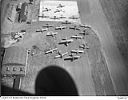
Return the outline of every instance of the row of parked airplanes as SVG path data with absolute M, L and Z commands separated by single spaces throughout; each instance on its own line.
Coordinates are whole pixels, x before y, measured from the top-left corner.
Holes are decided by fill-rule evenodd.
M 81 31 L 80 30 L 81 29 L 76 26 L 70 27 L 69 28 L 69 29 L 76 30 L 80 31 L 79 33 L 80 34 L 84 35 L 88 35 L 88 31 L 87 33 L 86 30 L 87 29 L 91 27 L 89 26 L 83 25 L 79 25 L 80 27 L 84 27 L 85 29 L 85 30 Z M 41 29 L 36 30 L 36 32 L 40 32 L 49 31 L 47 30 L 51 27 L 53 27 L 55 26 L 47 24 L 42 27 L 46 27 Z M 67 46 L 69 43 L 73 42 L 73 39 L 64 39 L 58 44 L 65 44 Z M 53 37 L 57 35 L 59 33 L 57 32 L 56 32 L 51 31 L 47 32 L 46 36 L 52 36 Z M 58 30 L 67 29 L 68 27 L 62 25 L 60 26 L 55 27 L 55 31 L 56 30 Z M 72 38 L 79 39 L 83 39 L 84 37 L 80 35 L 74 35 L 70 37 Z M 66 21 L 66 23 L 67 23 L 67 22 Z
M 54 16 L 52 17 L 46 16 L 43 14 L 38 16 L 40 18 L 48 18 L 56 20 L 57 18 L 57 20 L 66 18 L 68 17 L 66 17 L 62 15 L 60 17 Z M 70 19 L 78 19 L 80 18 L 76 16 L 72 16 L 67 18 Z
M 37 16 L 43 18 L 48 18 L 56 20 L 54 19 L 62 19 L 67 17 L 61 15 L 60 17 L 54 16 L 52 17 L 46 16 L 44 14 Z M 63 12 L 64 14 L 65 11 L 61 9 L 59 9 L 65 7 L 65 5 L 60 4 L 56 7 L 58 8 L 54 11 L 54 13 Z M 44 8 L 42 12 L 42 13 L 47 12 L 52 10 L 53 9 L 45 8 Z M 72 16 L 67 18 L 71 19 L 79 19 L 79 17 L 75 16 Z
M 63 9 L 59 9 L 64 7 L 66 6 L 64 5 L 60 4 L 56 7 L 58 11 L 59 10 L 61 11 Z M 52 10 L 48 8 L 44 8 L 42 12 L 47 12 Z
M 72 55 L 75 54 L 84 53 L 84 48 L 85 49 L 89 49 L 89 45 L 88 47 L 87 43 L 83 44 L 78 47 L 81 49 L 75 49 L 70 51 L 70 54 L 69 53 L 69 52 L 61 53 L 58 49 L 58 48 L 51 49 L 46 51 L 45 54 L 53 53 L 53 52 L 57 51 L 58 53 L 58 55 L 54 57 L 55 59 L 60 58 L 64 58 L 62 57 L 68 54 L 69 54 L 69 56 L 63 59 L 65 60 L 69 60 L 73 61 L 80 58 L 80 56 L 76 55 Z M 83 36 L 79 35 L 74 35 L 69 38 L 71 39 L 64 38 L 66 39 L 62 39 L 58 44 L 60 45 L 63 44 L 66 46 L 67 46 L 75 40 L 72 39 L 83 39 Z M 79 34 L 88 35 L 86 31 L 86 29 L 91 28 L 90 26 L 85 25 L 81 24 L 80 26 L 79 24 L 79 27 L 83 27 L 85 30 L 84 29 L 81 33 L 80 28 L 76 27 L 78 26 L 69 27 L 69 29 L 77 30 L 80 31 Z M 53 27 L 55 26 L 47 24 L 42 26 L 45 27 L 44 29 L 36 31 L 37 32 L 43 32 L 48 30 L 48 28 Z M 47 32 L 46 36 L 52 36 L 53 37 L 58 34 L 58 32 L 54 32 L 50 31 L 51 32 Z M 65 26 L 59 26 L 54 28 L 56 29 L 54 30 L 58 30 L 67 29 L 67 27 Z M 62 22 L 62 24 L 72 24 L 70 22 L 66 21 L 67 22 Z M 79 50 L 82 49 L 83 49 L 83 50 Z
M 53 48 L 55 49 L 51 49 L 45 52 L 45 54 L 54 53 L 56 50 L 58 54 L 58 55 L 55 56 L 54 59 L 61 58 L 62 58 L 66 55 L 69 54 L 69 56 L 65 57 L 64 60 L 68 60 L 73 61 L 78 59 L 82 56 L 74 55 L 72 54 L 81 54 L 86 52 L 84 50 L 76 49 L 72 50 L 69 52 L 62 53 L 57 49 L 59 48 Z M 78 47 L 84 49 L 89 49 L 89 46 L 86 44 L 88 43 L 84 44 L 83 44 Z

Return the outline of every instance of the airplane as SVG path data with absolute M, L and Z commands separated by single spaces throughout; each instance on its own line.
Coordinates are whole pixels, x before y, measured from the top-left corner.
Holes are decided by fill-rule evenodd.
M 43 32 L 48 30 L 48 28 L 42 28 L 44 29 L 39 29 L 35 31 L 37 32 Z
M 37 17 L 45 18 L 49 18 L 49 16 L 47 16 L 41 15 L 40 17 L 40 15 Z
M 79 48 L 85 49 L 89 49 L 89 45 L 88 47 L 87 42 L 85 46 L 85 44 L 80 45 Z
M 57 44 L 65 44 L 63 45 L 68 46 L 69 44 L 69 43 L 73 42 L 73 39 L 63 39 Z
M 71 24 L 71 22 L 70 22 L 66 20 L 67 21 L 62 22 L 62 24 Z
M 79 34 L 88 35 L 88 31 L 87 33 L 85 29 L 84 31 L 79 33 Z
M 69 53 L 67 52 L 66 52 L 62 54 L 58 51 L 58 54 L 60 54 L 54 57 L 55 59 L 60 58 L 61 58 L 67 54 Z
M 45 28 L 53 27 L 53 25 L 45 24 L 47 25 L 43 25 L 42 27 L 47 27 Z
M 84 37 L 83 36 L 75 35 L 70 37 L 72 38 L 79 39 L 83 39 Z
M 79 34 L 88 35 L 89 35 L 89 31 L 88 33 L 87 29 L 84 29 L 86 30 L 82 30 L 84 31 L 79 33 Z
M 49 19 L 55 19 L 53 20 L 57 19 L 61 19 L 59 17 L 55 16 L 54 16 Z
M 51 32 L 47 32 L 46 36 L 52 36 L 53 37 L 59 33 L 55 32 L 49 31 Z
M 42 12 L 46 12 L 51 11 L 51 9 L 45 8 L 44 9 Z
M 78 28 L 75 26 L 73 27 L 69 27 L 69 29 L 78 30 L 80 30 L 80 28 Z
M 60 4 L 56 7 L 59 8 L 65 7 L 65 5 Z
M 71 50 L 71 53 L 76 53 L 76 54 L 80 53 L 84 53 L 84 51 L 82 50 L 77 49 L 75 50 Z
M 74 55 L 76 56 L 72 55 L 68 55 L 70 56 L 63 59 L 66 60 L 71 60 L 71 62 L 80 58 L 80 56 Z
M 92 27 L 82 24 L 81 24 L 78 26 L 85 28 L 90 28 Z
M 58 50 L 58 48 L 53 48 L 55 49 L 51 49 L 45 52 L 45 54 L 53 53 L 53 52 Z
M 72 17 L 69 17 L 69 19 L 79 19 L 79 17 L 74 16 L 70 16 Z
M 55 10 L 54 13 L 61 12 L 65 12 L 65 11 L 57 9 L 56 8 L 56 12 Z
M 59 26 L 55 28 L 55 30 L 59 30 L 66 29 L 68 27 L 64 26 Z
M 61 15 L 59 18 L 62 19 L 63 18 L 67 18 Z

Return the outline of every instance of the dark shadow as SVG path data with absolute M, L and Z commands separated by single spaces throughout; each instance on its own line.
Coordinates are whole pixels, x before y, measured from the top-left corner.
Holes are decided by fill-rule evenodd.
M 32 94 L 16 89 L 5 86 L 2 83 L 1 88 L 1 96 L 35 96 L 33 95 L 40 96 L 77 96 L 78 94 L 76 87 L 70 75 L 63 69 L 56 66 L 49 66 L 47 67 L 39 72 L 39 73 L 36 80 L 36 84 L 35 88 L 36 94 Z
M 28 92 L 23 92 L 23 91 L 12 88 L 2 85 L 1 86 L 1 96 L 34 96 L 34 94 L 26 93 Z
M 38 76 L 37 76 L 35 88 L 36 95 L 41 96 L 77 96 L 78 94 L 76 87 L 70 75 L 63 69 L 58 66 L 49 66 L 39 72 Z

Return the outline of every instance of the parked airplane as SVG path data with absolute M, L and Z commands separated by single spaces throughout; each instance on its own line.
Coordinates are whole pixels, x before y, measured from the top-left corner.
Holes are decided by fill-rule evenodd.
M 64 60 L 68 60 L 72 61 L 76 60 L 80 58 L 80 56 L 74 55 L 76 56 L 72 55 L 67 56 L 69 57 L 64 58 Z
M 42 26 L 43 27 L 47 27 L 45 28 L 53 27 L 55 26 L 47 24 Z
M 90 28 L 92 27 L 82 24 L 81 24 L 78 26 L 85 28 Z
M 54 48 L 54 49 L 49 50 L 44 53 L 46 54 L 53 53 L 53 52 L 58 50 L 58 48 Z
M 47 16 L 41 15 L 40 17 L 40 15 L 37 17 L 45 18 L 49 18 L 49 16 Z
M 66 20 L 67 21 L 62 22 L 62 24 L 71 24 L 71 22 L 70 22 Z
M 59 18 L 62 19 L 63 18 L 67 18 L 61 15 Z
M 85 44 L 80 45 L 79 48 L 85 49 L 89 49 L 89 45 L 88 47 L 87 42 L 85 46 Z
M 51 32 L 47 32 L 46 36 L 52 36 L 53 37 L 59 33 L 55 32 L 49 31 Z
M 73 39 L 63 39 L 57 44 L 65 44 L 63 45 L 68 46 L 69 44 L 69 43 L 73 42 Z
M 62 57 L 66 55 L 67 54 L 69 53 L 67 52 L 66 52 L 62 54 L 61 55 L 60 51 L 58 51 L 58 54 L 60 54 L 54 57 L 55 59 L 60 58 L 64 58 Z
M 79 30 L 81 29 L 76 27 L 78 26 L 73 26 L 75 27 L 69 27 L 69 29 L 78 30 Z
M 65 7 L 65 5 L 60 4 L 56 7 L 59 8 Z
M 53 20 L 57 19 L 61 19 L 59 17 L 55 16 L 54 16 L 49 19 L 55 19 Z
M 60 9 L 56 9 L 57 10 L 53 12 L 55 13 L 60 12 L 66 12 Z
M 89 32 L 86 30 L 82 30 L 84 31 L 79 33 L 79 34 L 88 35 L 89 35 Z
M 48 30 L 48 28 L 44 28 L 40 29 L 37 29 L 36 32 L 43 32 Z
M 79 39 L 83 39 L 84 37 L 83 36 L 75 35 L 70 37 L 72 38 Z
M 42 12 L 46 12 L 51 11 L 51 9 L 45 8 L 44 9 Z
M 54 28 L 56 29 L 54 30 L 60 30 L 68 28 L 65 26 L 59 26 Z
M 81 32 L 79 34 L 85 35 L 89 35 L 88 31 L 86 29 Z
M 70 16 L 72 17 L 69 17 L 69 19 L 79 19 L 79 17 L 74 16 Z
M 76 54 L 80 53 L 84 53 L 84 51 L 82 50 L 77 49 L 75 50 L 71 50 L 71 53 L 76 53 Z

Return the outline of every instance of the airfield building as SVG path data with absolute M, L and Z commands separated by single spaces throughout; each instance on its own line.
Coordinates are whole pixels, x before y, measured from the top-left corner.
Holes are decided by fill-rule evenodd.
M 26 2 L 22 4 L 21 9 L 19 13 L 18 23 L 19 22 L 25 22 L 27 19 L 27 14 L 28 10 L 27 12 L 28 8 L 28 4 Z

